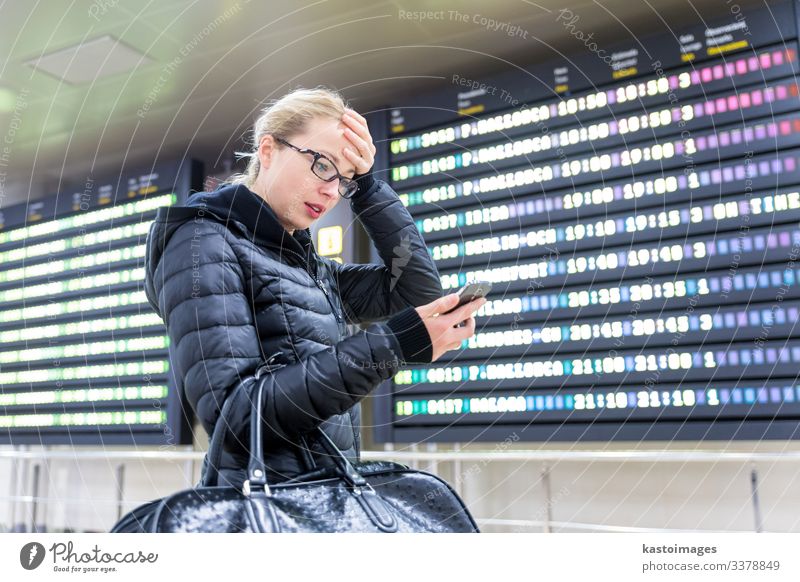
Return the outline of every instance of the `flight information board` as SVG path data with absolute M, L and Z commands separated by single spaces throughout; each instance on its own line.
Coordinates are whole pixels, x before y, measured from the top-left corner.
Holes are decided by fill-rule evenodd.
M 91 177 L 76 189 L 66 189 L 52 197 L 3 209 L 0 213 L 0 444 L 191 444 L 191 424 L 170 379 L 168 339 L 163 323 L 147 302 L 144 290 L 145 240 L 156 211 L 184 199 L 201 178 L 201 166 L 194 161 L 155 167 L 144 172 L 124 172 L 108 183 Z
M 477 316 L 476 335 L 433 364 L 402 369 L 379 393 L 374 405 L 377 441 L 499 441 L 514 435 L 523 440 L 588 440 L 792 438 L 800 437 L 800 172 L 800 112 L 796 2 L 782 2 L 766 10 L 731 15 L 718 23 L 674 29 L 674 35 L 650 37 L 607 52 L 625 57 L 608 67 L 591 54 L 480 80 L 419 96 L 389 112 L 388 165 L 391 184 L 415 219 L 449 293 L 474 280 L 492 281 L 494 288 Z M 521 97 L 511 108 L 507 96 Z

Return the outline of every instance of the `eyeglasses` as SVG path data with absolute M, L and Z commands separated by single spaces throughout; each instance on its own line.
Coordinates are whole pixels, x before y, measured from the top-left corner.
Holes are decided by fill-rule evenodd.
M 311 166 L 311 170 L 316 176 L 324 181 L 329 182 L 339 177 L 339 185 L 338 190 L 340 195 L 344 198 L 350 198 L 355 194 L 358 189 L 358 183 L 354 180 L 346 177 L 340 174 L 333 161 L 323 154 L 310 149 L 305 148 L 301 149 L 281 138 L 276 138 L 277 141 L 290 147 L 302 154 L 310 154 L 314 156 Z

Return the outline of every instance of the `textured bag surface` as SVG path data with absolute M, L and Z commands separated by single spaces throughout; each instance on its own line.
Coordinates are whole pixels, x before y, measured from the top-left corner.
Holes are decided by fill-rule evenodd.
M 233 392 L 225 401 L 211 437 L 202 479 L 198 486 L 140 506 L 125 515 L 110 531 L 120 533 L 149 532 L 479 532 L 478 527 L 463 502 L 447 483 L 434 475 L 391 462 L 351 463 L 320 428 L 314 432 L 337 465 L 335 469 L 323 468 L 271 486 L 266 482 L 260 416 L 263 390 L 257 380 L 264 371 L 270 372 L 273 368 L 268 361 L 256 373 L 239 384 L 235 390 L 249 390 L 253 406 L 250 429 L 250 459 L 243 489 L 217 485 L 222 445 L 227 427 L 225 419 L 233 398 Z

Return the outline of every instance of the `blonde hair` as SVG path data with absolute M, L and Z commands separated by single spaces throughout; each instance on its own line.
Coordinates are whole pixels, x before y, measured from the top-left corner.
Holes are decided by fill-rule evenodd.
M 260 169 L 260 162 L 257 149 L 263 137 L 269 135 L 286 139 L 304 131 L 308 123 L 317 117 L 330 117 L 339 120 L 348 106 L 343 97 L 336 91 L 320 85 L 312 89 L 297 88 L 264 108 L 254 124 L 253 131 L 252 152 L 236 152 L 237 157 L 248 157 L 249 159 L 245 172 L 233 175 L 225 181 L 230 184 L 243 184 L 248 187 L 252 187 L 256 180 Z M 284 144 L 276 143 L 276 147 L 282 148 Z

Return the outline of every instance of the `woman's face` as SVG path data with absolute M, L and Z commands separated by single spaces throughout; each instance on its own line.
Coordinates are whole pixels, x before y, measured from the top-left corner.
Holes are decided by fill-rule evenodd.
M 339 179 L 326 182 L 317 177 L 311 170 L 313 155 L 308 153 L 303 154 L 285 144 L 277 144 L 272 136 L 265 136 L 261 142 L 258 153 L 261 163 L 261 170 L 256 183 L 256 192 L 263 197 L 276 214 L 280 222 L 290 234 L 296 229 L 304 229 L 331 210 L 339 201 L 341 197 L 338 192 Z M 286 138 L 288 142 L 300 149 L 308 148 L 325 155 L 332 160 L 340 173 L 350 179 L 356 170 L 343 153 L 346 147 L 353 149 L 353 144 L 345 137 L 343 121 L 327 117 L 317 117 L 308 123 L 304 132 Z

